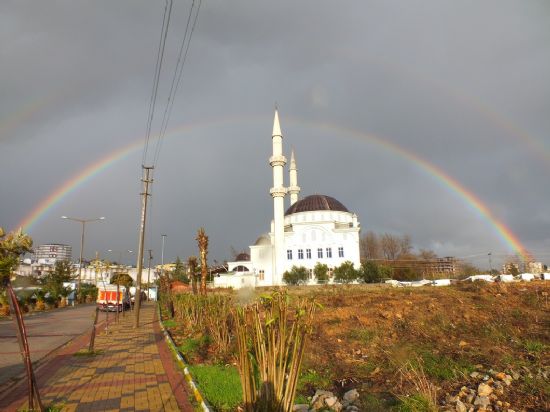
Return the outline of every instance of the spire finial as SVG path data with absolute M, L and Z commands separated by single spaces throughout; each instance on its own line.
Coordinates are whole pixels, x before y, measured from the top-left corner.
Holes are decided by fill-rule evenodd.
M 275 110 L 273 127 L 273 131 L 272 136 L 282 136 L 279 120 L 278 111 L 277 107 L 276 106 Z
M 290 169 L 296 169 L 296 163 L 295 158 L 294 149 L 292 146 L 291 151 L 291 156 L 290 165 Z

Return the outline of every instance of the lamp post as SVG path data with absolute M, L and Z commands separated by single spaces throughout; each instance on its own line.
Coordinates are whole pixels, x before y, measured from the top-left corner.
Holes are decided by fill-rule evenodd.
M 84 245 L 85 227 L 86 223 L 90 222 L 99 221 L 105 220 L 105 217 L 94 218 L 90 219 L 75 218 L 66 216 L 61 216 L 61 218 L 78 222 L 82 224 L 81 237 L 80 253 L 79 262 L 79 279 L 77 287 L 77 295 L 75 301 L 78 302 L 78 298 L 80 294 L 81 281 L 82 269 L 83 251 Z
M 131 250 L 118 251 L 116 250 L 108 249 L 107 251 L 111 253 L 118 253 L 119 259 L 118 264 L 121 266 L 125 265 L 124 264 L 122 260 L 122 254 L 124 253 L 128 253 L 130 254 L 134 252 Z
M 492 267 L 492 252 L 489 252 L 488 254 L 490 269 L 490 274 L 492 275 L 493 268 Z

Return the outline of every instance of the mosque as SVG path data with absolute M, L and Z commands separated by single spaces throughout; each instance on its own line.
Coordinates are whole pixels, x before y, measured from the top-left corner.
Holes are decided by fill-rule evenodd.
M 240 253 L 233 262 L 228 262 L 228 273 L 214 278 L 214 286 L 239 288 L 246 287 L 284 285 L 283 273 L 295 266 L 302 266 L 308 269 L 310 274 L 310 283 L 316 283 L 313 273 L 314 266 L 319 262 L 328 265 L 329 271 L 347 261 L 351 261 L 357 269 L 360 264 L 359 241 L 360 224 L 356 214 L 349 211 L 342 203 L 330 196 L 315 194 L 300 199 L 301 189 L 298 185 L 298 172 L 294 151 L 291 152 L 289 171 L 289 187 L 284 187 L 284 170 L 287 160 L 283 153 L 283 139 L 277 110 L 275 110 L 272 138 L 273 153 L 269 160 L 273 173 L 273 185 L 270 191 L 273 200 L 274 214 L 269 233 L 262 234 L 250 248 L 250 254 Z M 289 194 L 290 206 L 285 210 L 285 198 Z

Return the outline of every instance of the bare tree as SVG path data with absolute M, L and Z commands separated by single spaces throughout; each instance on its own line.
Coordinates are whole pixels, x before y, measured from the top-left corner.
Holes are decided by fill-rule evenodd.
M 406 235 L 402 235 L 399 239 L 399 254 L 401 257 L 411 255 L 412 246 L 411 239 L 409 235 L 405 234 Z
M 391 234 L 385 233 L 381 236 L 380 242 L 383 256 L 387 260 L 395 260 L 398 258 L 401 249 L 400 240 L 397 236 Z
M 377 234 L 369 230 L 360 240 L 360 247 L 361 257 L 368 260 L 381 259 L 382 255 L 381 246 L 379 238 Z
M 437 259 L 438 256 L 437 255 L 434 251 L 426 249 L 420 249 L 419 253 L 418 254 L 419 259 L 426 261 L 429 261 Z

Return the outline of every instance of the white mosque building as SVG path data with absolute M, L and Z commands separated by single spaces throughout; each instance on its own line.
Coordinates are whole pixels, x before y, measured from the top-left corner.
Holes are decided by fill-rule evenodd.
M 289 187 L 284 187 L 284 170 L 287 160 L 283 153 L 283 139 L 277 110 L 275 110 L 272 139 L 273 153 L 269 160 L 273 173 L 273 186 L 270 190 L 274 206 L 274 215 L 269 233 L 262 234 L 250 248 L 250 254 L 242 253 L 232 262 L 228 262 L 228 273 L 214 278 L 214 286 L 239 288 L 246 287 L 284 285 L 283 274 L 294 266 L 302 266 L 310 270 L 310 283 L 316 283 L 313 274 L 313 268 L 318 262 L 326 264 L 331 270 L 346 261 L 350 261 L 358 268 L 360 264 L 359 241 L 360 224 L 356 214 L 349 211 L 342 203 L 330 196 L 315 194 L 300 199 L 300 188 L 298 184 L 296 160 L 292 150 L 289 171 Z M 285 212 L 285 197 L 289 194 L 290 204 Z

